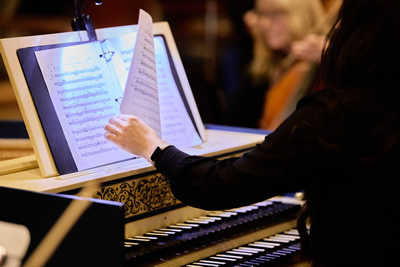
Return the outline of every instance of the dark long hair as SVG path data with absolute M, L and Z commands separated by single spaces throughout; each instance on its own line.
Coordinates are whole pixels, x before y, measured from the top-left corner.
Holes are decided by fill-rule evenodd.
M 336 22 L 327 35 L 326 47 L 323 54 L 316 84 L 322 84 L 324 90 L 331 90 L 342 91 L 354 88 L 369 90 L 384 98 L 386 105 L 381 105 L 381 120 L 376 124 L 372 134 L 376 137 L 377 143 L 373 144 L 375 153 L 372 158 L 360 159 L 370 162 L 377 162 L 389 155 L 393 151 L 393 147 L 398 147 L 400 132 L 400 83 L 398 79 L 400 72 L 400 0 L 343 0 Z M 314 197 L 306 190 L 307 202 L 298 221 L 298 227 L 303 243 L 303 249 L 302 260 L 313 260 L 313 267 L 322 265 L 318 260 L 318 255 L 313 255 L 313 249 L 305 226 L 308 219 L 312 222 L 314 217 Z M 350 99 L 339 99 L 331 102 L 329 108 L 333 109 L 344 101 L 353 101 Z
M 328 33 L 325 51 L 322 56 L 319 79 L 326 89 L 337 89 L 362 88 L 366 90 L 371 90 L 378 95 L 382 96 L 386 104 L 382 106 L 381 115 L 382 119 L 375 125 L 374 134 L 380 142 L 376 146 L 376 159 L 382 158 L 390 152 L 392 148 L 398 141 L 400 133 L 400 80 L 400 0 L 343 0 L 339 10 L 336 22 Z M 339 103 L 332 102 L 331 109 Z
M 329 32 L 327 46 L 321 62 L 320 77 L 323 85 L 328 88 L 366 87 L 373 88 L 382 87 L 381 84 L 390 85 L 398 84 L 400 57 L 400 1 L 396 0 L 344 0 L 338 14 L 336 23 Z M 388 86 L 386 90 L 395 90 L 396 86 Z

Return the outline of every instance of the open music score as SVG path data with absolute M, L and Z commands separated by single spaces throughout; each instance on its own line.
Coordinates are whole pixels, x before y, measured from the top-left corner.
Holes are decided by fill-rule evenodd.
M 140 16 L 145 18 L 145 23 L 139 22 L 139 32 L 104 40 L 45 50 L 34 51 L 56 113 L 78 171 L 128 159 L 134 157 L 105 140 L 103 126 L 110 117 L 117 115 L 121 112 L 137 116 L 150 125 L 164 140 L 181 148 L 194 146 L 203 143 L 189 116 L 175 82 L 169 61 L 165 41 L 162 36 L 153 36 L 151 29 L 152 25 L 151 19 L 147 13 L 141 11 Z
M 121 114 L 129 114 L 134 115 L 140 118 L 145 122 L 160 136 L 161 134 L 161 128 L 159 104 L 157 81 L 157 77 L 155 57 L 151 16 L 142 10 L 140 10 L 139 17 L 139 27 L 137 35 L 136 42 L 126 85 L 121 103 L 120 110 Z

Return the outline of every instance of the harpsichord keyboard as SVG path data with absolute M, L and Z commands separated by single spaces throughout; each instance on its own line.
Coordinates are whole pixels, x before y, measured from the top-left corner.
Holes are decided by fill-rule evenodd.
M 230 249 L 244 245 L 266 236 L 278 233 L 286 230 L 291 229 L 295 226 L 295 219 L 300 208 L 299 204 L 286 203 L 279 201 L 265 201 L 248 206 L 234 209 L 219 211 L 211 211 L 206 215 L 197 217 L 146 232 L 142 234 L 127 237 L 124 242 L 125 262 L 126 266 L 183 266 L 190 263 L 217 255 Z

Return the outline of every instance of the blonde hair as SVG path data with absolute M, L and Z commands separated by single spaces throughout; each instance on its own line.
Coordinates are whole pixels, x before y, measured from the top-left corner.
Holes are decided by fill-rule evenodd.
M 255 2 L 264 2 L 268 4 L 273 4 L 278 6 L 286 12 L 287 23 L 292 37 L 291 42 L 303 39 L 308 33 L 324 33 L 328 30 L 318 25 L 323 21 L 324 15 L 324 11 L 321 0 L 255 0 Z M 286 55 L 281 52 L 274 51 L 269 48 L 258 29 L 253 34 L 254 39 L 253 48 L 253 58 L 249 66 L 249 72 L 255 83 L 262 83 L 273 80 L 274 75 L 280 70 L 282 62 L 285 60 Z

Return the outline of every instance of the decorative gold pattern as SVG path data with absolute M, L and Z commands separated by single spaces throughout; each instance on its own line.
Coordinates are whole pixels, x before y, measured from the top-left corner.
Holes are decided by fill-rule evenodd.
M 93 198 L 112 201 L 116 201 L 124 203 L 124 208 L 125 218 L 127 218 L 148 212 L 171 206 L 180 203 L 172 194 L 169 182 L 167 177 L 159 173 L 134 179 L 113 185 L 104 187 L 98 191 L 93 193 Z
M 85 197 L 89 197 L 97 199 L 120 202 L 124 204 L 124 210 L 125 218 L 128 218 L 164 208 L 173 206 L 181 203 L 172 193 L 168 178 L 160 173 L 156 173 L 148 176 L 132 177 L 128 178 L 125 181 L 111 185 L 103 187 L 98 191 L 93 192 L 90 196 L 85 196 L 78 194 L 78 196 Z M 244 153 L 241 152 L 218 158 L 220 159 L 234 157 L 239 157 Z

